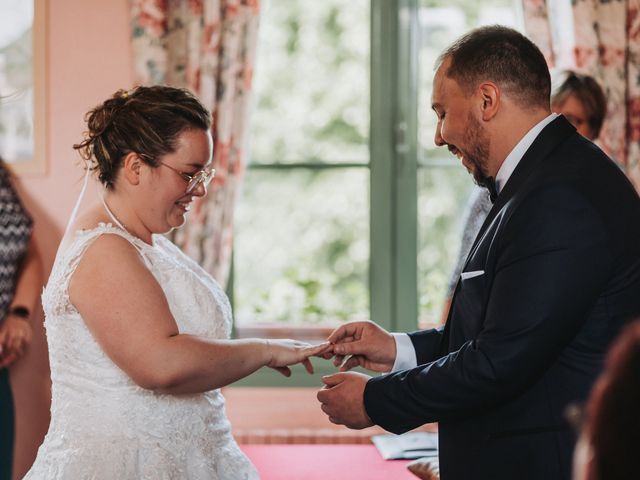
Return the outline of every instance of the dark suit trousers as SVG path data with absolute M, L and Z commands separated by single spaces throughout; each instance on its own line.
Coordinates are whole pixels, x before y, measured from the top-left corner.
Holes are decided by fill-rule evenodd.
M 13 449 L 14 437 L 14 410 L 13 399 L 9 381 L 8 369 L 0 369 L 0 480 L 10 480 L 12 472 Z

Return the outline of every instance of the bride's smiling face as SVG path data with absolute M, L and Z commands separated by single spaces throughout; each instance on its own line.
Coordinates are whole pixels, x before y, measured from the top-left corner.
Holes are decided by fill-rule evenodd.
M 211 132 L 199 129 L 188 129 L 179 134 L 175 151 L 159 158 L 157 167 L 146 166 L 150 173 L 141 184 L 143 209 L 141 216 L 145 221 L 148 230 L 153 233 L 165 233 L 184 224 L 186 214 L 190 209 L 194 198 L 206 195 L 206 184 L 200 183 L 188 194 L 189 178 L 197 174 L 199 178 L 210 178 L 211 163 L 213 147 Z

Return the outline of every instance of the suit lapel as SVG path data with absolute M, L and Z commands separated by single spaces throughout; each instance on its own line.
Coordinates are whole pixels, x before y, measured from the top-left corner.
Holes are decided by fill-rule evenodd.
M 487 217 L 483 223 L 475 239 L 464 264 L 463 272 L 476 250 L 480 240 L 497 215 L 506 204 L 515 194 L 530 176 L 533 170 L 565 139 L 576 132 L 575 128 L 561 115 L 545 127 L 525 153 L 497 198 Z M 450 308 L 448 317 L 445 323 L 442 345 L 446 348 L 449 343 L 451 316 L 454 308 Z M 452 299 L 452 306 L 458 293 L 460 285 L 460 279 L 458 279 Z
M 483 223 L 475 239 L 469 254 L 465 262 L 465 267 L 476 248 L 485 231 L 495 218 L 500 211 L 522 186 L 530 176 L 533 171 L 545 158 L 549 156 L 556 147 L 576 130 L 563 116 L 559 116 L 545 127 L 525 153 L 501 191 L 487 217 Z

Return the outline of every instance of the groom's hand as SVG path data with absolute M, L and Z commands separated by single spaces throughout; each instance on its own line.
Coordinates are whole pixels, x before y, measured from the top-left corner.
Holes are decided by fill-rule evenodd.
M 344 324 L 338 328 L 328 337 L 328 341 L 333 344 L 334 365 L 340 365 L 340 371 L 347 371 L 355 367 L 360 366 L 373 371 L 382 372 L 388 372 L 392 369 L 396 356 L 396 345 L 395 340 L 391 334 L 376 324 L 370 321 L 357 321 Z M 345 361 L 346 356 L 350 357 Z
M 335 424 L 342 424 L 352 429 L 362 429 L 373 425 L 373 423 L 366 413 L 363 396 L 366 384 L 371 377 L 363 374 L 352 372 L 346 373 L 337 373 L 332 375 L 324 376 L 322 379 L 325 385 L 317 394 L 317 398 L 320 402 L 322 411 L 328 415 L 330 421 Z

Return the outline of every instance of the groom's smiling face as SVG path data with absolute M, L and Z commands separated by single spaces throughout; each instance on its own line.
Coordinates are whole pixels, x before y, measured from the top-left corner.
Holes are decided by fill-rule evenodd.
M 488 176 L 489 147 L 490 139 L 480 120 L 476 116 L 474 109 L 477 99 L 474 93 L 466 94 L 455 80 L 446 76 L 451 60 L 447 57 L 437 69 L 433 82 L 432 99 L 432 108 L 436 114 L 438 121 L 434 141 L 437 146 L 446 146 L 451 153 L 459 158 L 465 167 L 479 185 L 484 185 Z

